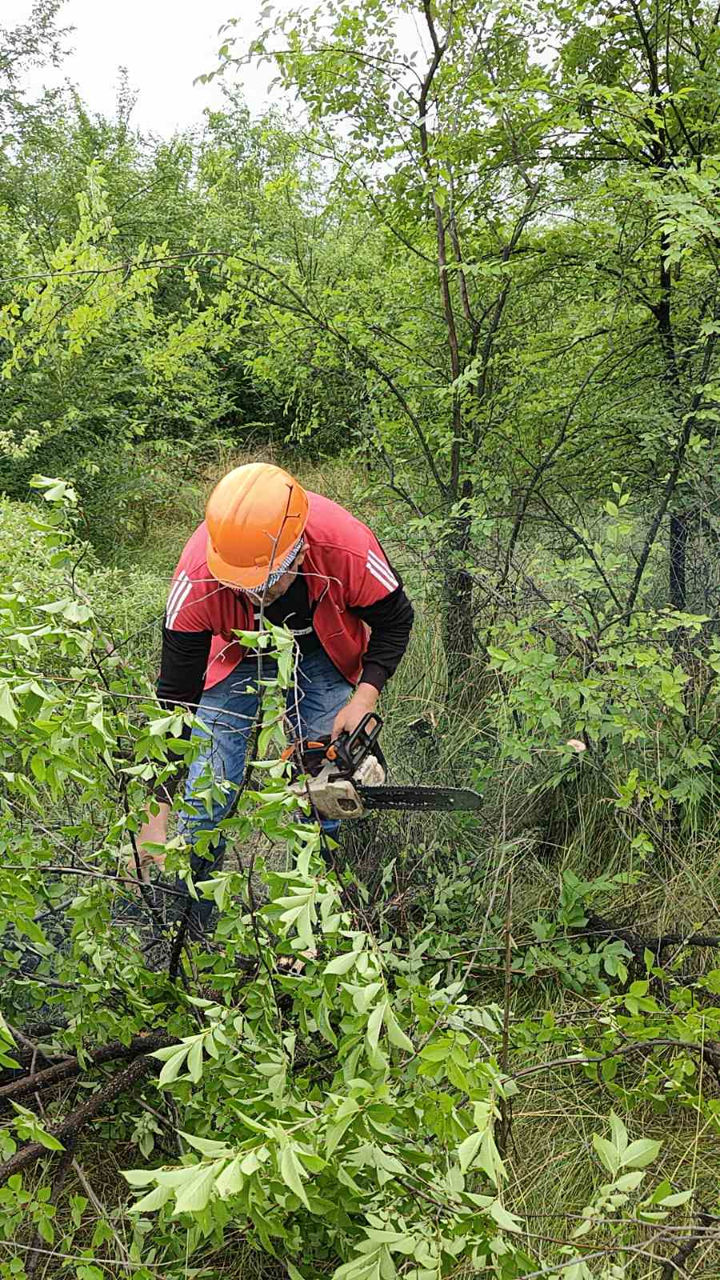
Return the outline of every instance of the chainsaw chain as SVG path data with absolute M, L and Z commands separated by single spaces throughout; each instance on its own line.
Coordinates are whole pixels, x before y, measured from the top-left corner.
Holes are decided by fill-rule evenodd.
M 397 786 L 382 785 L 369 787 L 353 784 L 366 808 L 374 810 L 390 810 L 435 811 L 448 812 L 474 810 L 479 807 L 481 798 L 477 793 L 468 789 Z

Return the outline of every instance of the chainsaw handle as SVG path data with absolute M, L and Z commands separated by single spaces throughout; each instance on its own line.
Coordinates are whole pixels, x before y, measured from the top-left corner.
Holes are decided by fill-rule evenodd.
M 326 752 L 326 758 L 332 762 L 336 762 L 343 771 L 352 775 L 372 751 L 376 744 L 383 724 L 382 718 L 374 712 L 368 712 L 352 732 L 344 731 L 331 743 Z

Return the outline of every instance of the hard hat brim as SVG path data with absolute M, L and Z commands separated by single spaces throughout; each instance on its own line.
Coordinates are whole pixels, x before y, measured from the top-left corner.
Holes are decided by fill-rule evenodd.
M 206 557 L 208 568 L 213 576 L 223 583 L 254 591 L 263 586 L 267 579 L 273 571 L 273 564 L 271 563 L 264 567 L 241 567 L 228 563 L 221 558 L 214 549 L 209 538 Z

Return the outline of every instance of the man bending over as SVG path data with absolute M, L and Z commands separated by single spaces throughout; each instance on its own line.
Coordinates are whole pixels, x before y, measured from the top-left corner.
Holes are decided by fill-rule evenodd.
M 198 712 L 191 736 L 204 742 L 189 770 L 180 827 L 194 845 L 201 830 L 212 830 L 231 813 L 244 779 L 247 746 L 259 708 L 257 658 L 242 647 L 233 632 L 258 630 L 260 614 L 276 625 L 286 625 L 294 634 L 297 650 L 295 686 L 288 691 L 287 710 L 293 733 L 302 741 L 353 730 L 376 705 L 381 691 L 405 654 L 414 614 L 398 574 L 370 529 L 337 503 L 305 489 L 287 472 L 272 464 L 251 463 L 232 470 L 219 482 L 208 500 L 205 519 L 186 544 L 174 574 L 165 612 L 158 696 L 164 707 L 186 706 Z M 171 794 L 158 795 L 159 811 L 144 824 L 137 839 L 143 880 L 152 861 L 162 866 L 164 855 L 152 853 L 146 845 L 166 843 Z M 213 802 L 212 813 L 194 811 L 193 794 L 209 764 L 214 780 L 230 785 L 224 799 Z M 222 865 L 224 841 L 218 840 L 212 863 L 194 856 L 192 869 L 200 880 Z M 210 902 L 198 904 L 200 920 L 209 916 Z

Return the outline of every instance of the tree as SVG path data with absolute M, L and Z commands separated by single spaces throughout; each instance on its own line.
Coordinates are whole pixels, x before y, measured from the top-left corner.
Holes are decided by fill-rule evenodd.
M 270 327 L 314 333 L 324 376 L 333 363 L 348 366 L 362 410 L 358 434 L 371 435 L 392 489 L 412 512 L 408 528 L 430 533 L 424 556 L 440 578 L 450 682 L 456 684 L 478 639 L 478 619 L 489 621 L 518 594 L 523 546 L 538 534 L 580 549 L 592 543 L 587 516 L 624 475 L 642 528 L 636 568 L 617 607 L 629 618 L 641 597 L 653 548 L 671 510 L 667 600 L 678 609 L 686 606 L 685 547 L 697 504 L 683 498 L 714 443 L 715 277 L 712 225 L 716 18 L 708 6 L 522 6 L 368 0 L 284 15 L 253 42 L 247 56 L 274 59 L 283 85 L 298 94 L 306 110 L 308 145 L 326 158 L 328 202 L 363 243 L 341 275 L 291 273 L 286 255 L 257 241 L 238 273 L 256 271 Z
M 246 421 L 282 419 L 282 405 L 263 405 L 241 360 L 244 305 L 229 313 L 217 261 L 227 256 L 238 230 L 231 206 L 222 209 L 198 174 L 218 166 L 223 144 L 209 132 L 201 148 L 191 136 L 151 143 L 129 127 L 127 102 L 114 121 L 91 116 L 72 92 L 45 102 L 34 116 L 19 121 L 15 143 L 0 165 L 0 194 L 6 213 L 0 232 L 0 277 L 3 422 L 0 428 L 0 473 L 5 491 L 21 496 L 34 470 L 62 471 L 81 487 L 97 541 L 108 551 L 115 537 L 107 523 L 108 499 L 121 520 L 134 503 L 139 513 L 151 509 L 158 478 L 152 451 L 193 445 L 206 452 L 213 437 L 242 433 Z M 223 126 L 251 138 L 247 117 L 239 107 Z M 148 444 L 141 462 L 132 456 Z
M 656 499 L 626 606 L 634 608 L 652 545 L 668 518 L 668 600 L 678 610 L 687 605 L 686 554 L 689 533 L 703 516 L 699 463 L 715 470 L 718 273 L 714 221 L 718 99 L 717 54 L 720 43 L 720 12 L 704 3 L 646 4 L 632 0 L 624 6 L 579 6 L 565 31 L 561 59 L 563 74 L 578 111 L 580 170 L 593 176 L 624 218 L 611 260 L 600 261 L 599 270 L 619 280 L 618 301 L 628 302 L 643 316 L 638 329 L 651 334 L 656 409 L 668 425 L 650 468 Z
M 358 298 L 354 271 L 341 307 L 341 284 L 324 295 L 321 287 L 293 292 L 292 282 L 275 279 L 274 307 L 298 310 L 342 350 L 364 378 L 379 456 L 392 460 L 391 484 L 418 518 L 431 509 L 447 621 L 446 644 L 451 680 L 462 674 L 473 647 L 473 585 L 469 570 L 485 479 L 478 449 L 499 401 L 498 361 L 510 342 L 507 302 L 514 288 L 514 267 L 541 207 L 542 168 L 537 149 L 543 126 L 537 103 L 544 78 L 531 63 L 529 48 L 538 22 L 511 5 L 498 12 L 471 4 L 325 4 L 309 16 L 287 15 L 254 42 L 250 56 L 274 57 L 283 83 L 300 93 L 317 136 L 314 142 L 334 168 L 333 197 L 383 241 L 378 278 L 365 281 Z M 398 23 L 411 14 L 422 27 L 419 49 L 405 53 Z M 402 473 L 420 459 L 410 481 Z M 273 266 L 266 262 L 264 275 L 272 280 Z
M 33 106 L 28 103 L 22 82 L 23 73 L 28 65 L 50 63 L 57 66 L 64 56 L 62 43 L 68 30 L 59 30 L 56 21 L 64 0 L 35 0 L 27 22 L 11 28 L 0 26 L 0 152 L 5 153 L 15 144 L 17 124 L 35 112 Z

